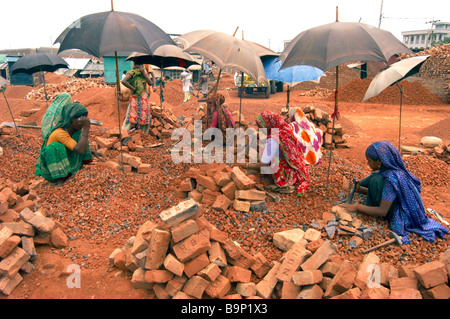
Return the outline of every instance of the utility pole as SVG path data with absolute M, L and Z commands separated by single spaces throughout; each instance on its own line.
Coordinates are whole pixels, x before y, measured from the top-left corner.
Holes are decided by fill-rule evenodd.
M 433 28 L 436 22 L 440 22 L 440 20 L 433 20 L 425 23 L 431 23 L 431 28 L 428 30 L 426 39 L 425 44 L 425 49 L 428 49 L 429 47 L 429 43 L 430 41 L 430 45 L 432 40 Z
M 383 0 L 381 0 L 381 6 L 380 10 L 379 23 L 378 28 L 382 27 L 381 26 L 382 18 L 383 14 L 382 16 L 383 2 Z

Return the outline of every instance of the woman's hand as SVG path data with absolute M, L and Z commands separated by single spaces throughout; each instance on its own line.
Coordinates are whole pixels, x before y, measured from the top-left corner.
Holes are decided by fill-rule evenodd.
M 358 210 L 358 205 L 360 204 L 354 204 L 343 203 L 343 204 L 339 205 L 344 208 L 348 211 L 357 212 Z
M 82 127 L 82 128 L 86 128 L 89 129 L 90 127 L 90 120 L 87 116 L 83 116 L 79 118 L 79 122 Z

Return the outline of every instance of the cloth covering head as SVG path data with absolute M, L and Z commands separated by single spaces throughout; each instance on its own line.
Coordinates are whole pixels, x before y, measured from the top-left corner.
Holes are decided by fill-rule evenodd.
M 47 109 L 42 119 L 41 126 L 42 137 L 45 141 L 55 129 L 61 128 L 66 129 L 70 127 L 72 121 L 72 117 L 88 116 L 88 110 L 81 104 L 76 102 L 74 103 L 72 102 L 71 97 L 68 93 L 60 93 L 55 99 Z

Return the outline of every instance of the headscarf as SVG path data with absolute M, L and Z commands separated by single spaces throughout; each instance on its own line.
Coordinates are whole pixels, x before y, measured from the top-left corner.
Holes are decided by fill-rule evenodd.
M 408 238 L 409 232 L 419 233 L 426 241 L 434 242 L 437 235 L 442 238 L 444 234 L 450 233 L 442 224 L 426 216 L 425 209 L 421 197 L 421 185 L 420 180 L 407 169 L 399 152 L 389 141 L 380 141 L 372 144 L 366 150 L 366 155 L 375 161 L 380 160 L 382 164 L 380 169 L 380 173 L 392 186 L 397 196 L 398 204 L 394 212 L 390 222 L 391 229 L 400 236 L 402 236 L 402 242 L 409 245 L 410 241 Z
M 86 108 L 80 103 L 72 103 L 70 95 L 67 93 L 60 93 L 50 105 L 47 109 L 44 115 L 41 124 L 42 139 L 47 140 L 51 133 L 55 130 L 59 128 L 66 129 L 70 127 L 72 121 L 72 117 L 79 117 L 84 115 L 87 116 L 88 112 Z
M 308 164 L 312 164 L 321 163 L 322 154 L 322 139 L 323 133 L 320 129 L 315 127 L 313 123 L 308 119 L 300 108 L 294 107 L 296 108 L 291 108 L 289 113 L 291 121 L 290 125 L 293 129 L 294 134 L 297 138 L 300 143 L 305 159 Z
M 279 143 L 279 148 L 282 155 L 282 160 L 280 157 L 280 165 L 282 165 L 277 185 L 283 186 L 282 184 L 287 183 L 286 178 L 300 185 L 297 188 L 297 193 L 303 192 L 309 185 L 309 175 L 301 145 L 293 133 L 292 127 L 284 121 L 284 120 L 279 114 L 269 111 L 264 111 L 257 116 L 256 121 L 259 127 L 267 129 L 267 138 L 271 137 Z M 277 173 L 275 173 L 276 181 L 277 183 Z M 276 128 L 277 132 L 274 131 Z

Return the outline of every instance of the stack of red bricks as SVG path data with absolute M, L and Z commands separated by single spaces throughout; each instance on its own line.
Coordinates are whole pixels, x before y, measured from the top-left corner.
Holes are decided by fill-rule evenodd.
M 40 244 L 45 244 L 60 248 L 67 246 L 68 239 L 64 232 L 64 227 L 52 219 L 47 217 L 40 211 L 33 212 L 36 202 L 37 196 L 28 182 L 13 183 L 8 180 L 0 180 L 0 292 L 5 295 L 9 295 L 19 284 L 23 278 L 22 276 L 31 272 L 34 268 L 32 261 L 36 259 L 37 255 L 35 245 Z
M 310 228 L 305 233 L 288 231 L 274 235 L 274 243 L 286 253 L 279 261 L 268 261 L 261 253 L 251 254 L 244 250 L 224 232 L 216 228 L 201 215 L 201 209 L 195 200 L 190 199 L 162 212 L 157 223 L 148 221 L 139 228 L 137 235 L 129 239 L 124 247 L 116 249 L 110 256 L 110 263 L 119 269 L 132 272 L 131 284 L 137 289 L 151 289 L 157 299 L 200 299 L 204 298 L 247 299 L 388 299 L 420 299 L 425 298 L 446 299 L 450 298 L 450 289 L 448 285 L 448 270 L 450 266 L 450 249 L 443 254 L 440 261 L 435 261 L 415 267 L 404 267 L 396 268 L 387 263 L 381 263 L 375 253 L 368 254 L 359 265 L 347 260 L 343 260 L 336 252 L 336 245 L 329 240 L 323 240 L 318 232 Z
M 144 152 L 144 147 L 145 147 L 139 132 L 131 133 L 125 129 L 121 129 L 120 132 L 118 126 L 112 130 L 108 130 L 105 134 L 107 136 L 96 136 L 90 143 L 90 148 L 105 157 L 107 157 L 110 150 L 120 151 L 120 153 L 117 157 L 117 161 L 108 161 L 111 166 L 118 169 L 122 169 L 126 172 L 135 172 L 145 174 L 150 171 L 151 165 L 149 164 L 143 163 L 141 158 L 134 154 Z
M 183 199 L 191 198 L 204 205 L 208 205 L 216 210 L 225 212 L 229 209 L 245 212 L 254 211 L 262 211 L 266 209 L 266 192 L 256 189 L 255 175 L 248 175 L 241 169 L 237 166 L 231 167 L 225 164 L 210 164 L 208 165 L 203 165 L 199 168 L 190 168 L 187 174 L 187 178 L 181 182 L 176 191 L 176 196 Z
M 324 133 L 323 138 L 323 147 L 327 149 L 334 148 L 347 148 L 350 146 L 346 142 L 346 138 L 342 128 L 341 124 L 335 122 L 334 127 L 334 134 L 333 131 L 333 120 L 331 117 L 331 115 L 314 105 L 308 105 L 302 109 L 308 119 L 309 119 Z M 332 138 L 332 133 L 333 135 L 333 141 Z
M 159 139 L 166 137 L 170 137 L 173 130 L 179 126 L 177 119 L 174 115 L 170 109 L 166 108 L 161 109 L 161 107 L 156 105 L 154 102 L 150 102 L 150 108 L 152 116 L 151 127 L 149 133 L 153 136 Z

